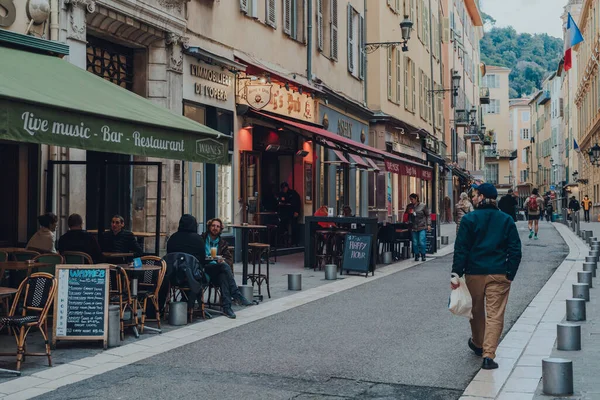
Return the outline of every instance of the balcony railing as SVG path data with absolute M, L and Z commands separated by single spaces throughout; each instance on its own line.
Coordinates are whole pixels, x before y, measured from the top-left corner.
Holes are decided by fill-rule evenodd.
M 491 149 L 484 149 L 484 157 L 487 158 L 493 158 L 506 159 L 513 160 L 517 158 L 518 154 L 517 150 L 505 149 L 500 149 L 495 151 Z
M 455 110 L 455 123 L 457 127 L 465 127 L 469 126 L 470 122 L 470 115 L 469 110 L 460 109 L 456 109 L 458 110 Z
M 490 91 L 488 87 L 481 87 L 480 90 L 480 104 L 490 104 Z

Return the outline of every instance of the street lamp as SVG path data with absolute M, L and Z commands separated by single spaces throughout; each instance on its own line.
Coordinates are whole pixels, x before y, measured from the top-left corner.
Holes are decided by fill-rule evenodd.
M 364 46 L 365 52 L 369 54 L 372 53 L 381 47 L 388 48 L 392 46 L 397 46 L 402 45 L 402 52 L 407 52 L 408 48 L 407 44 L 410 39 L 412 28 L 414 24 L 409 18 L 409 16 L 405 15 L 403 20 L 400 24 L 402 39 L 401 41 L 393 42 L 382 42 L 366 43 Z
M 550 158 L 550 165 L 553 166 L 554 166 L 554 162 L 553 158 Z
M 577 170 L 575 170 L 572 174 L 573 180 L 576 184 L 578 180 L 578 176 L 579 174 Z
M 597 167 L 600 166 L 600 147 L 597 142 L 593 147 L 589 150 L 588 155 L 590 159 L 591 164 Z
M 470 123 L 472 126 L 476 125 L 477 109 L 474 105 L 469 112 L 470 116 Z

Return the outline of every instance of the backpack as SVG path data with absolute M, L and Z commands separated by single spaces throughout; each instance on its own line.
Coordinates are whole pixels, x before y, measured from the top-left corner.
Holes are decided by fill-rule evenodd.
M 532 212 L 537 212 L 538 210 L 538 206 L 537 197 L 533 196 L 531 196 L 528 201 L 527 206 L 529 211 Z

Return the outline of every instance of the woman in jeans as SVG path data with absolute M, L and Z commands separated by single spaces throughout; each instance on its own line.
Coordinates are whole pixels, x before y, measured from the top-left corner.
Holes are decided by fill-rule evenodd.
M 426 261 L 426 231 L 431 231 L 431 216 L 428 208 L 424 203 L 420 203 L 418 195 L 414 193 L 409 196 L 410 203 L 407 207 L 405 213 L 412 226 L 412 230 L 413 252 L 415 257 L 415 261 L 419 261 L 419 253 L 421 256 L 421 260 Z

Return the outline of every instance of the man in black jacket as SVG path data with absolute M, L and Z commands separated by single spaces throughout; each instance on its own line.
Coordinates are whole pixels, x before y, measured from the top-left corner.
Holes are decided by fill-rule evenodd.
M 143 253 L 143 251 L 132 232 L 123 228 L 125 226 L 123 217 L 119 215 L 115 215 L 111 220 L 111 230 L 104 232 L 102 236 L 101 247 L 103 252 L 122 253 L 133 253 L 135 257 L 140 257 Z
M 61 254 L 67 251 L 83 252 L 89 255 L 96 264 L 102 261 L 102 255 L 99 245 L 95 237 L 88 232 L 82 229 L 83 222 L 82 217 L 78 214 L 73 214 L 68 217 L 67 223 L 70 230 L 61 236 L 58 242 L 58 250 Z
M 512 189 L 509 189 L 507 195 L 503 196 L 500 200 L 498 204 L 498 208 L 503 212 L 509 215 L 513 218 L 513 221 L 516 221 L 516 207 L 518 204 L 517 200 L 516 200 Z
M 204 265 L 204 269 L 212 281 L 220 287 L 224 315 L 230 318 L 237 318 L 232 309 L 232 298 L 242 305 L 252 305 L 249 301 L 242 296 L 236 283 L 230 266 L 223 259 L 207 262 L 206 260 L 210 255 L 210 248 L 214 242 L 218 246 L 220 234 L 220 228 L 217 236 L 210 242 L 205 241 L 202 236 L 197 233 L 198 224 L 196 218 L 189 214 L 185 214 L 180 218 L 178 231 L 170 237 L 167 243 L 167 253 L 174 253 L 178 252 L 190 254 L 195 257 Z
M 465 275 L 465 280 L 472 298 L 472 311 L 473 317 L 470 322 L 472 335 L 467 344 L 475 354 L 483 357 L 482 369 L 494 369 L 499 367 L 494 360 L 496 351 L 504 323 L 504 314 L 512 281 L 516 274 L 522 257 L 521 242 L 515 223 L 508 215 L 499 211 L 496 205 L 497 191 L 495 187 L 487 182 L 474 187 L 473 203 L 475 207 L 475 211 L 465 215 L 462 219 L 456 239 L 452 271 L 459 276 Z M 457 289 L 460 284 L 451 283 L 451 289 Z

